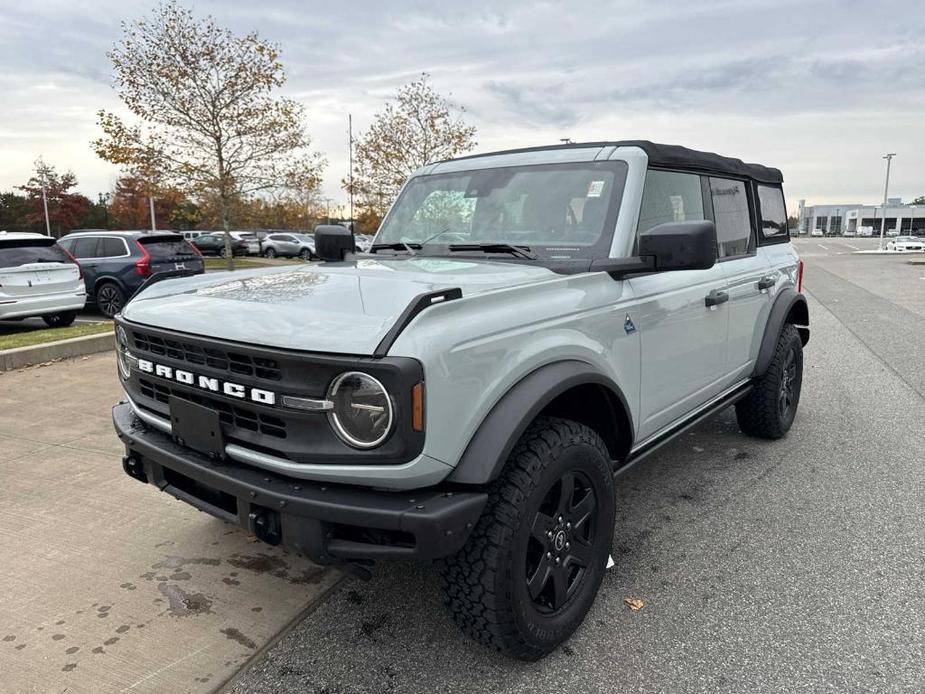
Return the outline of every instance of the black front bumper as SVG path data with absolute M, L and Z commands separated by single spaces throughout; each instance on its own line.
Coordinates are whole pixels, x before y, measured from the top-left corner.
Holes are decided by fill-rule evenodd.
M 142 482 L 147 482 L 207 513 L 247 529 L 271 544 L 283 544 L 323 565 L 355 560 L 397 559 L 432 559 L 453 554 L 461 548 L 479 517 L 488 497 L 484 492 L 459 492 L 438 488 L 393 492 L 296 480 L 243 465 L 212 459 L 176 443 L 171 437 L 144 424 L 134 414 L 128 402 L 113 407 L 113 421 L 117 433 L 127 448 L 123 463 L 126 473 Z

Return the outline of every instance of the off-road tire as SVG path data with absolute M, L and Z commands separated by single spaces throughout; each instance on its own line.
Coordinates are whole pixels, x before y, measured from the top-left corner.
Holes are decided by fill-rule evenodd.
M 47 326 L 53 328 L 60 328 L 67 327 L 73 324 L 77 315 L 77 311 L 67 311 L 44 315 L 41 317 Z
M 802 342 L 798 332 L 794 325 L 787 323 L 783 328 L 772 360 L 765 374 L 755 381 L 752 392 L 736 404 L 736 413 L 739 426 L 744 433 L 755 437 L 767 439 L 778 439 L 784 436 L 790 428 L 794 420 L 801 392 L 803 363 Z M 791 390 L 789 407 L 784 411 L 782 404 L 783 391 L 787 386 L 785 379 L 789 381 Z
M 564 642 L 581 623 L 593 603 L 605 571 L 613 536 L 615 512 L 613 475 L 606 447 L 600 437 L 587 426 L 565 419 L 541 417 L 530 426 L 515 447 L 498 479 L 490 486 L 488 503 L 466 544 L 457 554 L 439 562 L 446 604 L 457 625 L 472 638 L 509 656 L 524 660 L 538 660 Z M 595 497 L 593 536 L 584 548 L 589 560 L 571 595 L 560 610 L 542 613 L 530 596 L 527 586 L 528 551 L 538 548 L 533 522 L 549 492 L 570 471 L 587 482 Z M 568 558 L 563 564 L 575 565 Z M 579 545 L 574 535 L 571 543 Z

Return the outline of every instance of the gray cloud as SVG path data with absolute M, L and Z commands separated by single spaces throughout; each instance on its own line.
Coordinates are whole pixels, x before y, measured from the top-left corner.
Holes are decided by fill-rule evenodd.
M 239 32 L 254 30 L 281 45 L 289 79 L 285 92 L 308 105 L 309 130 L 331 163 L 324 183 L 329 196 L 343 198 L 338 184 L 346 169 L 346 113 L 351 112 L 360 131 L 394 89 L 426 69 L 437 87 L 465 106 L 483 150 L 550 142 L 564 136 L 583 139 L 644 137 L 700 146 L 782 167 L 795 197 L 875 199 L 880 177 L 879 151 L 898 151 L 894 179 L 897 192 L 908 196 L 925 193 L 925 137 L 919 124 L 925 107 L 925 19 L 916 0 L 887 0 L 876 3 L 829 0 L 711 0 L 653 3 L 642 0 L 515 2 L 473 0 L 461 3 L 355 1 L 338 5 L 292 0 L 258 3 L 235 0 L 196 0 L 194 8 Z M 95 135 L 95 111 L 120 106 L 109 85 L 110 66 L 105 54 L 119 35 L 119 24 L 144 15 L 153 4 L 147 0 L 97 0 L 91 13 L 77 3 L 52 0 L 29 4 L 0 0 L 0 87 L 5 97 L 0 113 L 0 190 L 22 183 L 37 154 L 76 172 L 86 193 L 109 188 L 116 170 L 93 157 L 88 144 Z

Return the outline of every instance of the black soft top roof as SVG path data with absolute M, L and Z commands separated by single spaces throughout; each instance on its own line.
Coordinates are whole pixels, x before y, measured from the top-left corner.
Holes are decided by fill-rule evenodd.
M 645 150 L 651 166 L 662 168 L 673 168 L 696 171 L 704 173 L 750 178 L 760 182 L 780 184 L 784 180 L 779 169 L 745 162 L 739 159 L 691 149 L 678 145 L 660 144 L 645 140 L 625 140 L 562 144 L 510 150 L 474 155 L 462 159 L 503 154 L 537 151 L 613 146 L 635 146 Z

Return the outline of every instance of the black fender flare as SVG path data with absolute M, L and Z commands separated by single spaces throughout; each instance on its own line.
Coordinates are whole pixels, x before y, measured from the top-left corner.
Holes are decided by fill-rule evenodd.
M 625 431 L 631 437 L 634 431 L 631 412 L 620 388 L 608 377 L 586 362 L 574 360 L 565 360 L 542 366 L 521 379 L 497 402 L 483 420 L 447 481 L 463 484 L 484 484 L 496 479 L 514 447 L 532 421 L 558 396 L 576 386 L 597 385 L 604 387 L 618 399 L 623 411 Z M 627 441 L 627 452 L 633 443 Z
M 789 322 L 796 325 L 804 345 L 809 342 L 809 318 L 807 302 L 804 295 L 788 287 L 781 290 L 776 297 L 768 318 L 752 376 L 757 377 L 764 375 L 770 364 L 776 349 L 784 325 Z
M 131 293 L 123 281 L 115 275 L 103 275 L 97 277 L 94 281 L 92 293 L 93 300 L 95 300 L 97 292 L 102 284 L 109 283 L 114 284 L 122 291 L 127 301 Z

